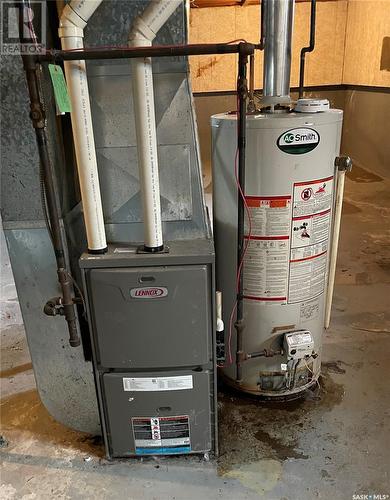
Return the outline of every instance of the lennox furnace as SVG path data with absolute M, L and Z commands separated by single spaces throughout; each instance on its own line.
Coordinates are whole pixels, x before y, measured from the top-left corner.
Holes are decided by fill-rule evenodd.
M 188 80 L 187 56 L 191 54 L 238 53 L 238 46 L 220 45 L 186 46 L 185 12 L 181 0 L 162 0 L 138 3 L 71 0 L 60 13 L 58 34 L 62 49 L 41 51 L 34 55 L 23 55 L 31 104 L 31 117 L 37 138 L 41 167 L 43 211 L 47 219 L 47 228 L 36 236 L 42 247 L 48 235 L 54 247 L 61 295 L 48 300 L 43 311 L 50 316 L 62 315 L 67 320 L 69 344 L 76 349 L 69 373 L 61 374 L 65 368 L 60 357 L 51 376 L 51 388 L 40 391 L 44 402 L 58 413 L 57 418 L 73 427 L 93 432 L 96 407 L 108 457 L 119 457 L 217 452 L 216 395 L 214 247 L 204 202 L 194 115 Z M 61 74 L 60 60 L 63 64 L 66 80 L 61 91 L 69 96 L 73 143 L 79 183 L 81 202 L 72 207 L 73 200 L 66 200 L 73 210 L 62 219 L 55 183 L 62 185 L 69 168 L 65 165 L 59 182 L 55 176 L 48 134 L 56 131 L 54 119 L 48 128 L 45 113 L 53 112 L 54 106 L 43 106 L 42 78 L 49 62 L 49 71 Z M 84 49 L 84 37 L 96 18 L 95 11 L 103 16 L 98 21 L 97 43 L 103 45 L 104 26 L 110 26 L 113 18 L 131 20 L 128 27 L 125 22 L 106 35 L 119 37 L 118 47 Z M 38 386 L 46 384 L 48 379 L 46 359 L 55 359 L 57 346 L 46 344 L 47 357 L 42 359 L 42 347 L 33 352 L 38 328 L 29 328 L 28 311 L 24 311 Z M 31 19 L 31 5 L 20 1 L 20 19 Z M 37 251 L 34 259 L 43 261 L 35 269 L 49 269 L 44 251 Z M 28 251 L 32 236 L 24 235 L 18 252 Z M 29 302 L 28 286 L 20 289 L 21 301 Z M 36 288 L 47 298 L 44 279 L 40 279 Z M 39 45 L 33 26 L 28 25 L 33 44 Z M 42 320 L 42 306 L 34 316 Z M 21 44 L 27 34 L 21 26 Z M 77 199 L 70 182 L 68 191 Z M 62 401 L 73 401 L 65 409 Z M 169 20 L 171 29 L 162 29 Z M 58 325 L 58 320 L 52 320 L 53 329 Z M 125 35 L 128 47 L 121 45 Z M 48 256 L 54 255 L 49 243 Z M 67 337 L 61 330 L 60 341 Z M 7 238 L 13 244 L 12 234 Z
M 144 244 L 105 244 L 103 215 L 98 195 L 84 191 L 83 196 L 92 206 L 88 236 L 88 251 L 80 260 L 93 354 L 93 362 L 102 430 L 108 456 L 116 457 L 188 453 L 207 453 L 215 449 L 216 437 L 215 386 L 214 250 L 210 238 L 176 239 L 164 245 L 162 226 L 159 166 L 162 162 L 158 155 L 152 60 L 146 57 L 131 60 L 131 76 L 144 235 Z M 180 4 L 181 0 L 160 0 L 150 3 L 143 13 L 134 20 L 128 39 L 129 47 L 150 47 L 157 33 Z M 80 74 L 80 61 L 67 61 L 65 69 L 72 100 L 72 122 L 76 151 L 93 150 L 93 141 L 88 140 L 88 132 L 77 128 L 77 119 L 82 120 L 91 113 L 80 96 L 88 90 L 87 81 L 76 77 Z M 82 43 L 75 36 L 75 30 L 86 21 L 101 2 L 90 3 L 74 0 L 63 9 L 59 32 L 64 48 L 79 48 Z M 86 166 L 91 168 L 91 173 L 87 172 L 87 189 L 93 183 L 97 194 L 99 185 L 93 178 L 96 162 L 91 154 L 87 159 L 78 156 L 78 167 L 85 176 Z M 79 135 L 85 139 L 85 145 L 79 143 Z M 93 138 L 92 121 L 89 136 Z

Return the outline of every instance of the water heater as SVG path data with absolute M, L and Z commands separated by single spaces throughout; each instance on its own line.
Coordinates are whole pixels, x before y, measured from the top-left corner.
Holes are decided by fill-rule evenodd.
M 222 372 L 228 382 L 247 392 L 268 397 L 293 396 L 315 383 L 320 371 L 321 339 L 324 328 L 324 312 L 335 187 L 335 159 L 339 153 L 342 122 L 342 111 L 325 107 L 313 112 L 307 102 L 302 112 L 267 112 L 248 115 L 246 131 L 246 175 L 244 188 L 246 209 L 245 230 L 245 249 L 243 263 L 243 320 L 240 381 L 236 376 L 236 331 L 233 324 L 236 299 L 237 267 L 236 263 L 238 186 L 235 173 L 237 121 L 236 114 L 227 113 L 212 116 L 214 209 L 214 229 L 217 258 L 217 289 L 222 292 L 228 357 Z

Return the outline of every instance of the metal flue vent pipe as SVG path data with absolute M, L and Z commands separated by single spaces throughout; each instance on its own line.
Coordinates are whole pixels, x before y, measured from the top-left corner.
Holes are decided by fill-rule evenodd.
M 262 0 L 263 3 L 262 12 L 264 16 L 264 22 L 262 22 L 264 33 L 264 55 L 263 88 L 263 103 L 273 106 L 277 104 L 287 104 L 291 102 L 290 92 L 291 54 L 292 34 L 294 14 L 294 0 Z

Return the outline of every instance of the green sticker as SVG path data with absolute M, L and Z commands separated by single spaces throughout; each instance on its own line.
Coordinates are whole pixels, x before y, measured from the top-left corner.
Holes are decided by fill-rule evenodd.
M 71 112 L 71 106 L 66 83 L 62 69 L 59 65 L 49 64 L 48 66 L 53 86 L 56 103 L 57 105 L 58 113 L 61 114 L 68 112 Z

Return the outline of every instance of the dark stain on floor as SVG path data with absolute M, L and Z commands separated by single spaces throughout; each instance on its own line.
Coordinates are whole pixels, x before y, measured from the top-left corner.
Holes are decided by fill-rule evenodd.
M 66 427 L 52 418 L 42 403 L 36 390 L 25 391 L 3 399 L 0 404 L 1 418 L 1 426 L 2 434 L 9 442 L 9 446 L 12 446 L 12 438 L 8 438 L 8 434 L 12 436 L 12 431 L 16 430 L 29 433 L 31 437 L 38 441 L 55 443 L 60 446 L 69 447 L 95 457 L 99 458 L 104 455 L 104 449 L 100 437 L 92 436 L 89 434 L 73 430 Z
M 257 461 L 263 459 L 272 459 L 282 461 L 293 459 L 310 459 L 309 453 L 302 447 L 301 438 L 309 429 L 313 429 L 322 414 L 329 411 L 343 400 L 344 392 L 343 385 L 334 382 L 330 375 L 334 366 L 338 366 L 336 361 L 335 364 L 324 364 L 318 386 L 306 391 L 303 398 L 288 402 L 263 402 L 251 396 L 242 394 L 224 386 L 219 395 L 219 432 L 220 454 L 218 462 L 218 470 L 220 475 L 224 474 L 239 464 Z M 339 368 L 337 373 L 342 373 L 343 368 Z
M 383 178 L 378 175 L 371 172 L 358 165 L 354 164 L 351 172 L 347 172 L 347 177 L 351 180 L 358 183 L 363 183 L 382 182 Z
M 386 258 L 380 258 L 376 260 L 377 263 L 380 268 L 384 271 L 388 273 L 390 273 L 390 258 L 384 257 Z
M 287 402 L 262 402 L 254 397 L 236 392 L 226 387 L 219 393 L 219 419 L 220 453 L 218 464 L 219 474 L 224 474 L 239 464 L 254 462 L 263 459 L 273 459 L 281 462 L 293 459 L 301 460 L 310 458 L 309 453 L 302 447 L 301 436 L 314 427 L 323 413 L 330 411 L 333 407 L 341 402 L 344 394 L 343 386 L 334 382 L 330 375 L 338 365 L 337 361 L 333 363 L 325 363 L 319 385 L 305 393 L 303 398 Z M 13 447 L 12 438 L 13 431 L 28 432 L 33 439 L 44 442 L 51 442 L 101 460 L 104 455 L 104 450 L 101 438 L 69 429 L 54 420 L 49 414 L 41 402 L 36 390 L 30 390 L 1 400 L 1 420 L 2 434 L 5 440 L 9 440 L 9 446 Z M 338 367 L 335 373 L 344 373 Z
M 342 211 L 342 215 L 348 215 L 355 214 L 363 211 L 361 209 L 356 205 L 348 201 L 344 200 L 343 202 Z
M 260 429 L 254 435 L 256 439 L 270 447 L 273 451 L 276 459 L 283 461 L 291 458 L 294 459 L 307 459 L 309 456 L 301 452 L 297 451 L 297 440 L 287 443 L 282 443 L 279 439 L 272 436 L 265 431 Z
M 17 374 L 22 373 L 28 371 L 32 369 L 32 363 L 30 362 L 31 363 L 26 363 L 22 365 L 15 366 L 11 368 L 4 370 L 0 372 L 0 378 L 6 378 L 17 375 Z
M 346 370 L 340 366 L 343 363 L 339 360 L 337 361 L 323 362 L 322 365 L 322 369 L 326 369 L 329 373 L 341 374 L 345 374 Z

